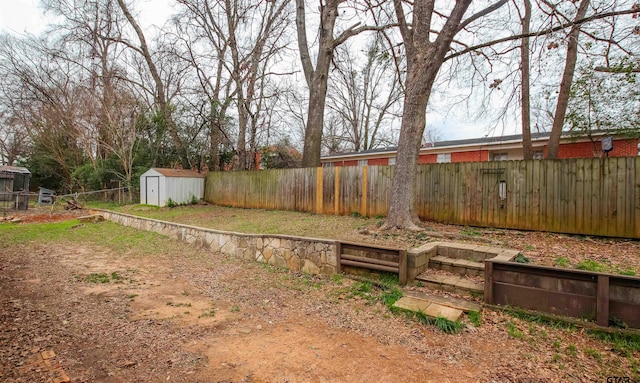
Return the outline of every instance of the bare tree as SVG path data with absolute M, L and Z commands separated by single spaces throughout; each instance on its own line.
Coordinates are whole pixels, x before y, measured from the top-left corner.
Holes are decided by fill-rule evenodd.
M 308 117 L 305 131 L 302 167 L 316 167 L 320 165 L 320 159 L 322 140 L 322 133 L 324 125 L 324 115 L 328 85 L 329 70 L 334 56 L 334 52 L 337 47 L 351 37 L 365 31 L 383 30 L 388 27 L 383 25 L 373 26 L 362 26 L 358 23 L 346 29 L 337 36 L 334 36 L 334 30 L 339 13 L 339 6 L 347 0 L 331 0 L 321 1 L 319 6 L 320 16 L 318 39 L 318 46 L 315 65 L 312 61 L 307 38 L 305 0 L 296 0 L 296 22 L 299 52 L 305 77 L 309 90 Z
M 162 78 L 150 49 L 147 43 L 143 30 L 133 16 L 124 0 L 117 0 L 118 4 L 132 28 L 133 28 L 139 41 L 139 47 L 122 39 L 128 46 L 140 54 L 143 58 L 153 79 L 155 87 L 154 97 L 165 123 L 169 134 L 177 151 L 182 167 L 186 169 L 191 168 L 188 152 L 182 139 L 179 134 L 172 112 L 172 108 L 167 98 L 166 87 L 165 81 Z
M 558 158 L 559 144 L 565 122 L 565 118 L 570 95 L 571 85 L 572 85 L 578 56 L 578 39 L 580 32 L 581 25 L 576 23 L 572 27 L 569 32 L 567 38 L 567 51 L 564 70 L 561 82 L 550 136 L 547 148 L 546 158 Z M 581 0 L 574 20 L 584 19 L 591 0 Z
M 531 122 L 530 99 L 530 36 L 529 38 L 531 19 L 531 4 L 530 0 L 523 0 L 524 9 L 524 13 L 521 18 L 522 34 L 520 53 L 521 61 L 520 65 L 521 69 L 521 115 L 523 146 L 523 156 L 525 160 L 529 160 L 533 159 L 533 149 L 531 137 Z
M 383 44 L 383 40 L 378 36 L 366 45 L 364 65 L 360 67 L 356 64 L 359 60 L 349 48 L 338 50 L 336 56 L 336 74 L 331 78 L 332 88 L 329 94 L 328 106 L 332 114 L 336 115 L 342 132 L 341 136 L 352 145 L 351 149 L 356 151 L 373 149 L 381 145 L 392 145 L 394 141 L 390 131 L 393 118 L 399 117 L 399 110 L 402 93 L 400 82 L 400 75 L 396 70 L 392 57 Z
M 267 94 L 269 73 L 275 59 L 286 46 L 285 31 L 289 24 L 288 2 L 283 0 L 252 2 L 237 0 L 204 1 L 200 0 L 179 0 L 184 10 L 183 15 L 178 22 L 187 24 L 190 28 L 179 28 L 184 47 L 178 54 L 189 63 L 198 77 L 201 89 L 211 101 L 213 117 L 218 116 L 220 121 L 210 127 L 212 150 L 219 138 L 219 133 L 223 133 L 221 121 L 225 121 L 232 100 L 236 107 L 238 127 L 236 146 L 237 159 L 236 164 L 238 169 L 249 169 L 255 167 L 255 153 L 257 153 L 257 137 L 264 120 L 265 97 L 271 97 Z

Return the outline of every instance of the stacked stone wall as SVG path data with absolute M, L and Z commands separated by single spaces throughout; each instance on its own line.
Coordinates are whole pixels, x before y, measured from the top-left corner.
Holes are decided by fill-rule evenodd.
M 279 267 L 285 267 L 291 270 L 314 274 L 333 275 L 336 271 L 336 242 L 330 240 L 281 235 L 266 235 L 235 233 L 197 227 L 176 223 L 135 216 L 104 210 L 95 211 L 106 219 L 115 223 L 141 230 L 153 232 L 163 235 L 201 247 L 214 254 L 220 253 L 233 257 L 266 263 Z

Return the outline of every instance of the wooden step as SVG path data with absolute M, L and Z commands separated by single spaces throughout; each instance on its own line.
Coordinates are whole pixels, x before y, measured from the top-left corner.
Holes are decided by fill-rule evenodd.
M 433 302 L 408 296 L 404 296 L 393 304 L 394 307 L 410 311 L 422 313 L 433 318 L 443 317 L 452 321 L 458 321 L 463 312 L 462 310 L 443 305 Z
M 480 276 L 484 276 L 484 263 L 462 259 L 445 257 L 443 256 L 436 256 L 429 259 L 429 268 L 441 270 L 461 275 Z
M 404 290 L 403 293 L 404 296 L 423 300 L 461 310 L 465 312 L 473 311 L 480 312 L 482 309 L 482 305 L 475 301 L 447 296 L 438 295 L 430 294 L 424 292 L 418 291 Z
M 482 296 L 484 292 L 484 288 L 483 284 L 473 282 L 460 275 L 435 275 L 424 273 L 416 277 L 416 279 L 424 284 L 424 286 L 430 289 L 443 291 L 470 296 Z

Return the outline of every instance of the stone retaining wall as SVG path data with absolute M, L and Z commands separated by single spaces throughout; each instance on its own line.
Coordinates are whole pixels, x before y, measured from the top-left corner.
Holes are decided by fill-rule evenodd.
M 286 267 L 294 271 L 301 271 L 305 273 L 331 275 L 336 273 L 337 260 L 336 255 L 337 246 L 335 241 L 283 235 L 270 235 L 235 233 L 197 227 L 124 214 L 100 209 L 95 211 L 106 219 L 119 224 L 137 229 L 159 233 L 207 249 L 213 253 L 222 253 L 229 256 L 266 263 L 279 267 Z

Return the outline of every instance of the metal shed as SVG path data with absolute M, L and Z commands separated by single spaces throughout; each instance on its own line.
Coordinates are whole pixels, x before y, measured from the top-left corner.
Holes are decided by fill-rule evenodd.
M 24 210 L 28 210 L 29 194 L 29 183 L 31 175 L 30 171 L 26 168 L 13 166 L 0 166 L 0 205 L 5 209 Z
M 203 198 L 204 192 L 204 180 L 205 176 L 194 171 L 190 170 L 158 168 L 152 168 L 140 176 L 140 203 L 145 204 L 159 206 L 166 206 L 170 199 L 177 204 L 190 203 L 194 197 L 199 200 Z

